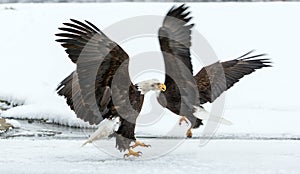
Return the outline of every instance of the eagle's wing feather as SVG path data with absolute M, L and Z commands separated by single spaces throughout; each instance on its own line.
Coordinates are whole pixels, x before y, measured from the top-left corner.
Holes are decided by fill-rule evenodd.
M 187 16 L 191 13 L 185 11 L 189 8 L 184 5 L 184 4 L 176 8 L 171 8 L 164 19 L 162 27 L 159 30 L 159 39 L 161 50 L 163 53 L 164 59 L 170 59 L 174 56 L 183 62 L 185 66 L 189 69 L 192 74 L 192 70 L 193 71 L 190 57 L 191 35 L 191 29 L 194 24 L 187 24 L 192 18 Z
M 194 24 L 189 24 L 191 17 L 189 17 L 190 12 L 187 11 L 188 7 L 183 4 L 182 6 L 176 7 L 171 8 L 164 19 L 162 27 L 159 30 L 159 37 L 160 47 L 163 54 L 165 65 L 166 76 L 165 77 L 166 91 L 161 94 L 158 99 L 160 104 L 169 109 L 176 114 L 187 113 L 187 110 L 191 110 L 191 108 L 195 103 L 195 99 L 198 100 L 196 92 L 197 92 L 196 85 L 194 81 L 192 73 L 193 69 L 192 67 L 190 55 L 191 37 L 191 29 Z
M 197 83 L 200 96 L 200 103 L 203 104 L 208 102 L 212 102 L 218 97 L 225 91 L 230 88 L 236 83 L 243 77 L 253 72 L 258 69 L 265 67 L 271 67 L 269 59 L 260 58 L 267 55 L 263 54 L 260 54 L 252 56 L 248 56 L 254 51 L 251 51 L 235 59 L 229 61 L 221 62 L 217 62 L 203 68 L 194 76 Z
M 117 44 L 111 40 L 95 26 L 89 22 L 84 23 L 73 19 L 71 19 L 71 23 L 64 23 L 65 27 L 59 29 L 64 33 L 55 34 L 61 38 L 56 40 L 66 49 L 66 52 L 71 60 L 77 65 L 77 69 L 72 74 L 62 81 L 58 88 L 58 94 L 67 97 L 67 103 L 75 112 L 77 116 L 85 121 L 87 121 L 91 124 L 99 124 L 104 118 L 109 116 L 111 109 L 109 107 L 111 99 L 110 95 L 111 91 L 110 88 L 113 77 L 120 65 L 126 60 L 128 60 L 128 56 L 124 50 Z

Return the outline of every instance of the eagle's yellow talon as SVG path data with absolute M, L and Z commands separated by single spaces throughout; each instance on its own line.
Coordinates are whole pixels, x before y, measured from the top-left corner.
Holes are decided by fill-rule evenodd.
M 182 122 L 185 122 L 188 126 L 189 124 L 186 117 L 184 116 L 182 116 L 179 121 L 179 125 L 182 125 Z
M 145 147 L 151 147 L 151 145 L 148 145 L 144 143 L 139 141 L 135 141 L 135 144 L 129 147 L 133 148 L 132 149 L 138 146 Z
M 133 151 L 132 149 L 128 149 L 128 153 L 126 154 L 124 154 L 124 158 L 127 157 L 133 156 L 138 157 L 140 157 L 143 153 L 139 151 L 137 152 Z
M 192 133 L 191 128 L 189 128 L 186 133 L 186 135 L 189 139 L 190 138 L 192 137 Z

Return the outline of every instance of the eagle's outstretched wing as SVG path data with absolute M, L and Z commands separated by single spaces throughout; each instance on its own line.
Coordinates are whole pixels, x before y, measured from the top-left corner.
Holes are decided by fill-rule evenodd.
M 164 19 L 162 27 L 159 30 L 159 39 L 161 50 L 163 54 L 165 61 L 172 58 L 172 56 L 182 61 L 183 63 L 190 71 L 192 73 L 193 70 L 190 56 L 191 36 L 191 29 L 195 24 L 188 24 L 192 17 L 189 17 L 190 12 L 185 11 L 189 8 L 184 4 L 176 8 L 174 7 L 171 8 Z
M 191 29 L 194 24 L 189 24 L 191 17 L 189 17 L 190 12 L 187 12 L 188 7 L 184 5 L 177 7 L 172 7 L 167 14 L 163 21 L 163 25 L 159 30 L 159 39 L 161 50 L 163 54 L 165 65 L 165 70 L 166 74 L 165 79 L 165 83 L 167 87 L 166 91 L 160 95 L 159 100 L 160 104 L 166 107 L 175 113 L 181 115 L 180 111 L 181 112 L 187 113 L 187 109 L 191 111 L 193 106 L 198 98 L 196 98 L 197 94 L 196 84 L 194 81 L 192 73 L 193 69 L 192 67 L 190 55 L 191 37 Z
M 230 88 L 236 83 L 243 77 L 253 72 L 258 69 L 265 67 L 270 67 L 270 60 L 266 58 L 260 58 L 267 55 L 265 54 L 261 54 L 257 55 L 249 56 L 253 51 L 251 51 L 243 55 L 238 58 L 228 61 L 222 62 L 217 62 L 203 68 L 195 75 L 195 80 L 196 80 L 200 96 L 200 103 L 203 104 L 208 102 L 212 102 L 218 97 L 225 91 Z
M 61 43 L 72 62 L 76 63 L 77 67 L 75 71 L 65 79 L 61 83 L 58 88 L 58 94 L 66 97 L 68 105 L 74 110 L 77 116 L 85 121 L 87 121 L 91 124 L 98 124 L 105 118 L 113 114 L 113 109 L 111 101 L 111 84 L 114 75 L 123 62 L 128 62 L 128 56 L 124 50 L 117 44 L 111 40 L 95 26 L 86 20 L 85 23 L 72 19 L 70 23 L 64 23 L 64 27 L 58 29 L 64 32 L 55 35 L 62 38 L 55 40 Z M 130 80 L 126 73 L 128 71 L 126 68 L 124 76 Z M 120 97 L 122 97 L 123 93 L 119 93 Z M 128 95 L 123 97 L 128 97 Z

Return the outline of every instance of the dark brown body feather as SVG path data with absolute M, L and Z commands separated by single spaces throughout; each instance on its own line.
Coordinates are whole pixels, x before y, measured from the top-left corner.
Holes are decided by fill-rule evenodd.
M 61 38 L 56 40 L 65 48 L 68 55 L 72 62 L 76 63 L 76 70 L 63 80 L 57 89 L 59 94 L 65 97 L 70 108 L 75 111 L 76 116 L 92 124 L 98 124 L 104 119 L 120 116 L 121 126 L 114 136 L 116 136 L 116 146 L 121 151 L 128 149 L 131 142 L 135 140 L 134 132 L 136 120 L 142 107 L 144 97 L 131 82 L 128 71 L 128 64 L 129 58 L 125 51 L 117 44 L 109 39 L 109 38 L 90 22 L 83 23 L 79 21 L 71 19 L 72 23 L 63 23 L 67 27 L 60 28 L 64 33 L 55 34 Z M 112 83 L 117 72 L 118 72 L 117 85 L 112 86 Z

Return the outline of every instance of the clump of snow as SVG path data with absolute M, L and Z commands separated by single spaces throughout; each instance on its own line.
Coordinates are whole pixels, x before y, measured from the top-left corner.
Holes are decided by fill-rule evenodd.
M 18 120 L 10 119 L 6 119 L 6 123 L 10 124 L 14 127 L 12 128 L 21 128 L 21 126 L 20 122 L 16 121 Z
M 0 111 L 3 110 L 7 110 L 11 108 L 16 106 L 24 104 L 23 103 L 23 102 L 19 100 L 15 100 L 11 98 L 7 99 L 4 99 L 6 100 L 0 99 Z

